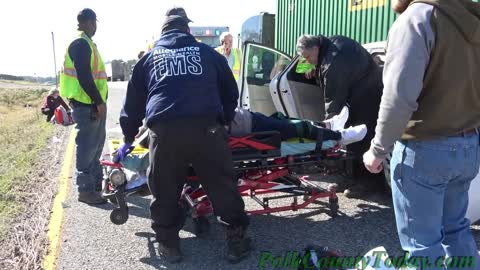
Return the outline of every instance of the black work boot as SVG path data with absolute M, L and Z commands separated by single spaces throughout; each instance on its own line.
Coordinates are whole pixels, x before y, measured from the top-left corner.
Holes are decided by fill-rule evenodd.
M 251 246 L 251 239 L 245 236 L 245 229 L 239 226 L 237 227 L 230 226 L 226 228 L 227 238 L 227 260 L 231 263 L 237 263 L 249 255 L 252 249 Z
M 103 204 L 107 203 L 107 200 L 102 197 L 100 193 L 96 192 L 80 192 L 78 196 L 78 201 L 92 205 Z
M 159 255 L 171 264 L 180 262 L 183 258 L 183 256 L 181 252 L 178 244 L 170 246 L 168 246 L 161 242 L 159 242 L 159 246 L 158 251 L 159 251 Z

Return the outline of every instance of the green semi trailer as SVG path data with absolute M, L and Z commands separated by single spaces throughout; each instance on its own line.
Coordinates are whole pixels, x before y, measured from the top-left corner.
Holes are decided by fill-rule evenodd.
M 275 48 L 290 54 L 294 54 L 296 41 L 299 36 L 303 34 L 321 34 L 325 36 L 340 35 L 347 36 L 363 44 L 387 40 L 388 31 L 397 17 L 391 8 L 391 0 L 276 0 L 275 38 Z M 472 0 L 477 2 L 480 0 Z
M 291 55 L 295 54 L 295 46 L 297 38 L 303 34 L 321 34 L 326 36 L 339 35 L 344 35 L 354 39 L 363 44 L 386 40 L 389 28 L 397 17 L 390 7 L 390 0 L 276 0 L 276 14 L 263 13 L 250 17 L 242 24 L 241 37 L 241 42 L 252 41 L 282 51 Z

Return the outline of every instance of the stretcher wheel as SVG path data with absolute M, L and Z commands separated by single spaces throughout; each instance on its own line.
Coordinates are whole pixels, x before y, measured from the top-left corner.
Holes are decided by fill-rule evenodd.
M 129 215 L 128 210 L 128 208 L 125 209 L 117 208 L 111 211 L 110 218 L 111 222 L 117 225 L 121 225 L 125 223 L 128 219 Z
M 193 218 L 195 234 L 198 237 L 203 238 L 207 236 L 210 230 L 210 224 L 209 220 L 205 217 L 201 216 L 202 217 Z
M 333 218 L 338 216 L 338 208 L 339 210 L 338 198 L 329 198 L 329 215 Z

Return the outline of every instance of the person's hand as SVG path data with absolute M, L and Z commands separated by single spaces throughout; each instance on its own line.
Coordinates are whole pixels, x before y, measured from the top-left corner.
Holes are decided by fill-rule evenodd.
M 309 71 L 305 73 L 305 77 L 308 79 L 311 79 L 315 77 L 316 70 L 314 68 Z
M 379 158 L 374 155 L 371 151 L 372 150 L 368 150 L 363 156 L 363 161 L 366 168 L 369 172 L 374 173 L 380 173 L 383 169 L 383 158 Z
M 135 137 L 136 138 L 138 138 L 144 134 L 144 131 L 145 133 L 148 129 L 148 127 L 144 126 L 143 126 L 139 128 L 139 131 Z
M 133 150 L 132 143 L 125 143 L 119 147 L 116 151 L 117 155 L 114 157 L 113 161 L 116 163 L 118 163 L 124 160 L 127 155 Z
M 101 115 L 105 114 L 106 112 L 106 107 L 105 103 L 101 103 L 103 104 L 96 105 L 97 109 L 96 113 L 97 119 L 100 119 Z

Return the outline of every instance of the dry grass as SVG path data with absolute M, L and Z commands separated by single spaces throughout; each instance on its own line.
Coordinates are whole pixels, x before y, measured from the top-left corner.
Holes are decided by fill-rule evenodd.
M 51 87 L 22 82 L 0 81 L 0 247 L 0 269 L 42 269 L 42 262 L 48 243 L 46 234 L 52 201 L 57 189 L 57 180 L 62 161 L 68 129 L 60 126 L 56 128 L 51 124 L 45 122 L 45 116 L 40 113 L 40 103 Z M 61 139 L 62 143 L 52 142 L 53 135 Z
M 7 83 L 4 81 L 0 81 L 0 108 L 4 107 L 2 110 L 4 113 L 6 108 L 17 107 L 25 107 L 39 106 L 40 102 L 45 95 L 48 91 L 50 87 L 39 85 L 25 84 L 16 86 L 15 84 L 11 83 Z
M 0 168 L 0 241 L 8 231 L 10 221 L 15 217 L 16 213 L 22 210 L 22 206 L 18 204 L 21 194 L 17 194 L 16 188 L 23 185 L 28 185 L 31 180 L 28 176 L 35 163 L 37 156 L 45 146 L 47 139 L 51 133 L 52 127 L 42 122 L 43 118 L 40 118 L 27 110 L 18 110 L 15 115 L 9 114 L 1 119 L 2 123 L 0 130 Z
M 4 238 L 9 230 L 9 225 L 18 212 L 22 210 L 20 194 L 17 194 L 16 189 L 20 186 L 28 185 L 31 180 L 28 176 L 34 165 L 38 155 L 46 145 L 48 139 L 52 133 L 53 126 L 45 122 L 43 115 L 40 114 L 38 109 L 42 98 L 46 93 L 47 89 L 38 89 L 23 88 L 19 89 L 0 89 L 0 161 L 0 241 Z
M 9 233 L 4 240 L 0 240 L 0 269 L 42 269 L 42 262 L 47 250 L 48 242 L 46 233 L 49 220 L 52 201 L 56 193 L 57 185 L 58 172 L 61 167 L 68 129 L 61 127 L 54 130 L 55 137 L 64 138 L 63 143 L 51 143 L 42 151 L 46 154 L 39 155 L 32 170 L 25 179 L 28 179 L 24 185 L 15 186 L 15 192 L 18 204 L 22 205 L 22 211 L 16 214 L 14 219 L 10 224 Z
M 0 251 L 0 269 L 41 269 L 41 264 L 47 245 L 46 231 L 52 199 L 56 190 L 56 183 L 57 171 L 51 168 L 60 167 L 62 150 L 60 145 L 51 145 L 51 139 L 54 129 L 53 125 L 45 122 L 45 117 L 40 113 L 39 109 L 42 99 L 46 94 L 49 87 L 23 82 L 19 84 L 8 81 L 0 81 L 0 243 L 2 247 Z M 56 136 L 64 136 L 66 132 L 65 128 L 56 131 Z
M 53 127 L 45 122 L 38 109 L 46 90 L 27 89 L 19 89 L 12 88 L 8 89 L 0 89 L 0 159 L 0 240 L 4 238 L 9 229 L 9 225 L 17 212 L 21 210 L 22 206 L 18 204 L 19 198 L 15 191 L 16 186 L 27 184 L 28 180 L 26 178 L 32 167 L 37 156 L 45 146 L 47 139 L 51 134 Z

